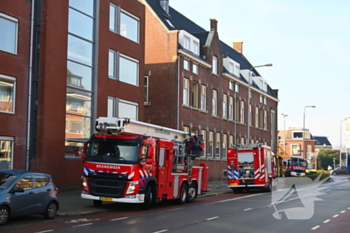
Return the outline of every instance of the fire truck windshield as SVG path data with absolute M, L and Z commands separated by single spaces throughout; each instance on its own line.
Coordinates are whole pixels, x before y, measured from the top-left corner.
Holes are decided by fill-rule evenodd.
M 305 167 L 307 166 L 307 162 L 302 158 L 292 158 L 292 165 L 294 166 Z
M 140 144 L 138 141 L 126 140 L 104 140 L 100 141 L 95 141 L 91 142 L 87 151 L 86 158 L 87 161 L 104 162 L 108 163 L 129 164 L 134 164 L 138 163 L 138 159 L 140 150 Z

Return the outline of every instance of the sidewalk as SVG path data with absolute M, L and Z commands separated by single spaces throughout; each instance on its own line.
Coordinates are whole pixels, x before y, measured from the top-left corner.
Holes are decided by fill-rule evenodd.
M 80 196 L 82 190 L 78 190 L 63 191 L 58 193 L 59 200 L 60 202 L 60 206 L 56 216 L 78 216 L 90 214 L 107 212 L 111 208 L 106 208 L 104 205 L 100 206 L 94 206 L 92 200 L 82 199 Z M 227 180 L 221 180 L 223 181 L 208 182 L 208 191 L 203 194 L 198 196 L 197 198 L 201 198 L 210 196 L 219 195 L 219 194 L 233 192 L 227 185 Z

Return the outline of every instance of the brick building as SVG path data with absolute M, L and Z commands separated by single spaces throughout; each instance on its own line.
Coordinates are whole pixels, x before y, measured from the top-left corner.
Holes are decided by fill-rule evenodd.
M 12 168 L 32 170 L 51 173 L 60 188 L 79 187 L 82 167 L 79 150 L 82 145 L 82 141 L 94 132 L 94 119 L 100 116 L 123 116 L 143 121 L 144 60 L 145 6 L 137 0 L 62 0 L 58 1 L 40 0 L 26 1 L 1 0 L 0 5 L 0 119 L 1 123 L 0 136 L 0 169 Z
M 196 134 L 202 134 L 206 142 L 206 150 L 203 157 L 197 160 L 198 164 L 204 161 L 209 165 L 210 179 L 221 179 L 226 169 L 226 149 L 233 144 L 262 143 L 271 146 L 273 151 L 277 152 L 277 119 L 278 91 L 272 89 L 242 53 L 243 49 L 242 43 L 234 43 L 231 47 L 219 39 L 218 22 L 214 19 L 210 19 L 209 30 L 205 30 L 173 8 L 169 6 L 169 0 L 143 0 L 146 6 L 146 25 L 145 80 L 145 122 L 162 125 L 168 127 L 192 132 Z M 250 98 L 247 96 L 250 89 Z

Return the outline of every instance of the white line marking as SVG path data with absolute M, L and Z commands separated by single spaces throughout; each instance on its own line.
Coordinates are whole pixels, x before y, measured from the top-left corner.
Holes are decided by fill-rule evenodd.
M 328 219 L 323 222 L 326 223 L 332 220 Z
M 79 225 L 71 226 L 73 227 L 80 227 L 85 226 L 92 225 L 92 223 L 88 223 Z
M 127 219 L 129 217 L 122 217 L 120 218 L 112 219 L 109 221 L 115 221 Z
M 347 211 L 345 210 L 344 210 L 339 213 L 345 213 Z
M 315 230 L 319 228 L 321 226 L 316 226 L 312 228 L 311 229 L 311 230 Z
M 167 232 L 168 230 L 169 229 L 165 229 L 160 231 L 154 232 L 152 233 L 158 233 Z
M 339 214 L 337 214 L 332 217 L 335 218 L 339 216 Z
M 263 195 L 265 194 L 252 194 L 254 195 L 244 196 L 238 197 L 230 199 L 220 201 L 211 203 L 212 204 L 221 203 L 231 201 L 242 199 L 252 197 Z
M 38 233 L 43 233 L 52 232 L 54 230 L 44 230 L 46 231 L 35 232 Z
M 206 219 L 208 221 L 209 221 L 219 218 L 217 215 L 216 217 L 214 217 Z
M 251 208 L 246 208 L 248 209 L 244 209 L 244 211 L 248 211 L 253 209 Z

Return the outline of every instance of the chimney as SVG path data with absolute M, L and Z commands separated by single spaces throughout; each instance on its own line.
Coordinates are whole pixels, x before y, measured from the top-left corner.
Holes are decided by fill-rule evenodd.
M 210 21 L 210 29 L 214 31 L 217 31 L 217 25 L 218 21 L 215 19 L 211 18 Z
M 160 0 L 160 4 L 164 11 L 169 15 L 169 0 Z
M 243 42 L 233 42 L 233 49 L 240 53 L 243 53 Z

